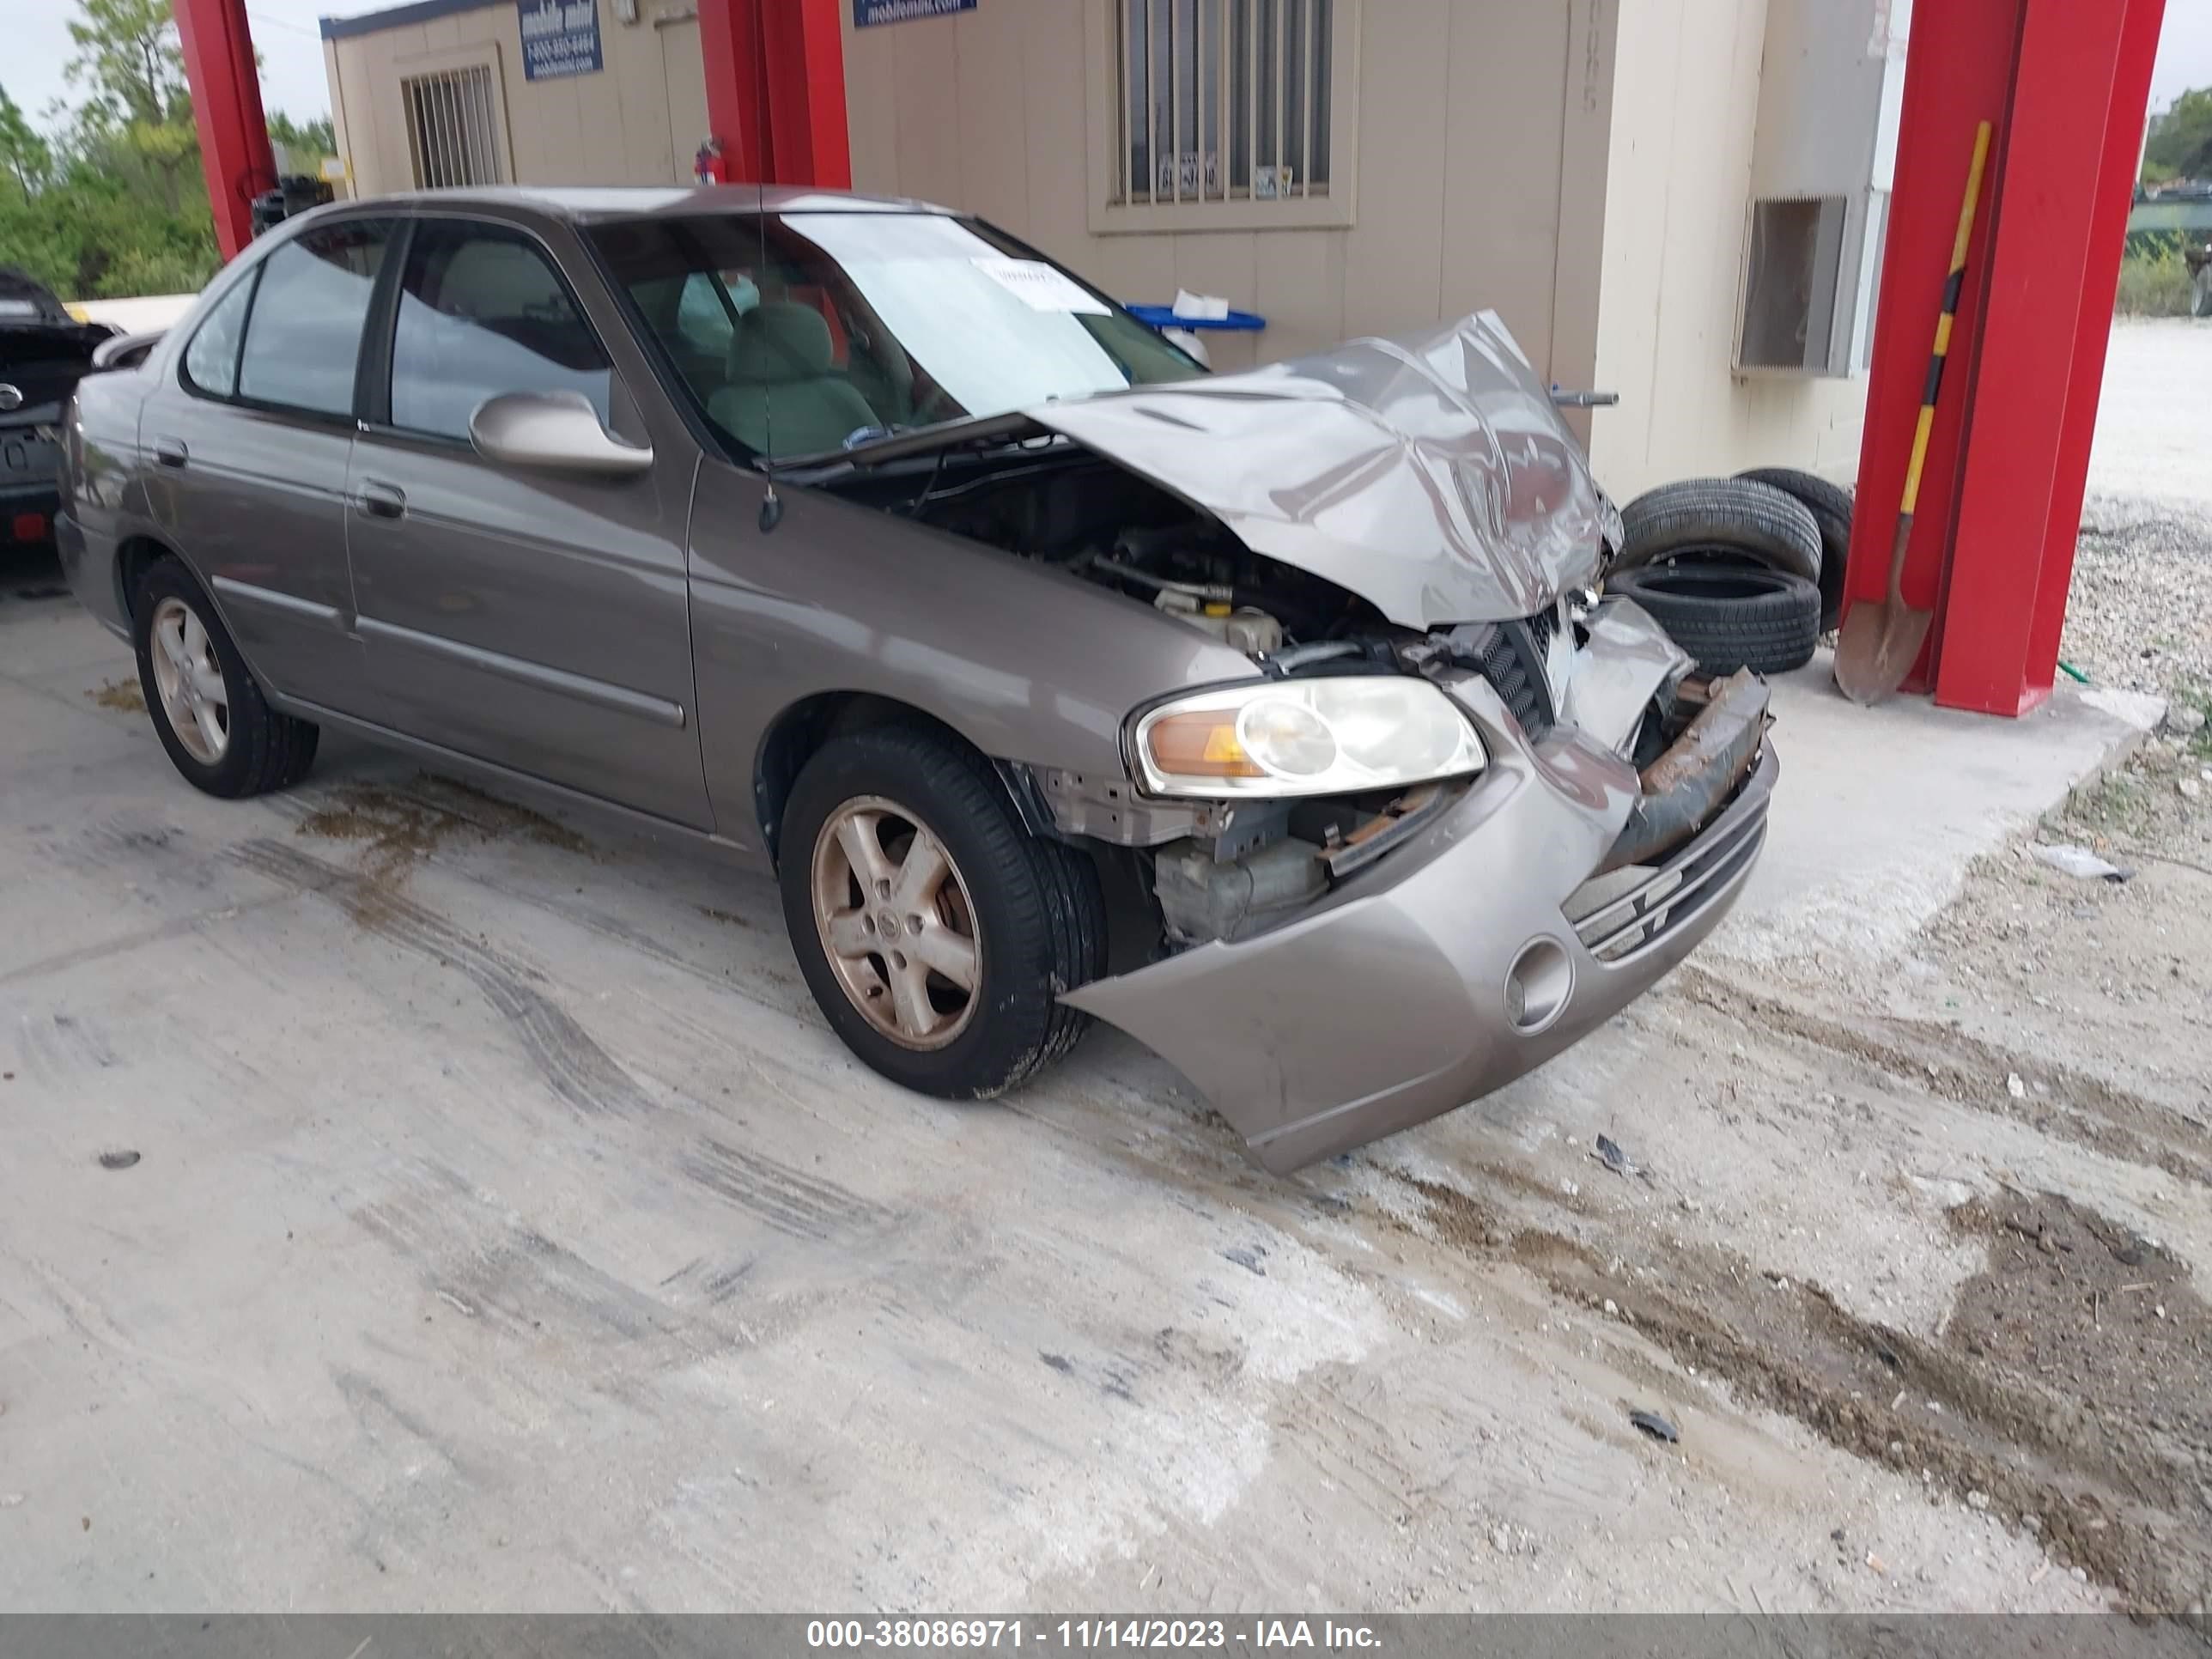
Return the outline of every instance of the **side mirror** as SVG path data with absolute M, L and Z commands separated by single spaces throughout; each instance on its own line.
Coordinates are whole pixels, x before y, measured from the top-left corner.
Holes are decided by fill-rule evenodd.
M 90 361 L 93 368 L 100 370 L 134 368 L 139 367 L 151 350 L 163 337 L 163 331 L 156 330 L 144 332 L 114 334 L 95 346 Z
M 489 459 L 503 464 L 538 467 L 611 477 L 634 476 L 650 469 L 654 457 L 651 447 L 627 444 L 607 432 L 590 402 L 581 392 L 564 390 L 545 392 L 514 392 L 492 397 L 478 406 L 470 420 L 471 438 L 477 451 Z

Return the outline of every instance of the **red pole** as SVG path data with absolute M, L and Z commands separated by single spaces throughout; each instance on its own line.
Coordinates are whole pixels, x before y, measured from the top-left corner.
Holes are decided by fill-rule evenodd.
M 769 78 L 759 52 L 761 36 L 755 0 L 699 0 L 698 11 L 708 118 L 713 136 L 720 139 L 727 165 L 725 177 L 733 182 L 766 182 L 773 180 L 772 159 L 766 148 L 770 130 L 762 105 Z
M 2100 239 L 2108 135 L 2120 94 L 2120 46 L 2129 4 L 2081 5 L 2075 0 L 2027 0 L 2014 82 L 1974 380 L 1971 440 L 1963 454 L 1936 676 L 1936 700 L 1942 705 L 2014 716 L 2036 705 L 2051 690 L 2049 669 L 2035 673 L 2030 660 L 2039 610 L 2047 601 L 2063 612 L 2075 526 L 2053 538 L 2053 521 L 2067 507 L 2057 482 L 2079 441 L 2081 463 L 2098 398 L 2095 381 L 2077 385 L 2083 332 L 2106 330 L 2122 240 Z M 2088 315 L 2084 298 L 2101 290 L 2102 313 Z
M 2053 684 L 2068 598 L 2128 218 L 2133 199 L 2165 0 L 2119 0 L 2125 9 L 2112 94 L 2106 124 L 2101 169 L 2089 251 L 2089 268 L 2084 275 L 2065 422 L 2045 540 L 2045 554 L 2027 662 L 2028 691 L 2038 698 Z
M 173 0 L 200 147 L 202 162 L 219 243 L 226 260 L 234 257 L 252 238 L 251 203 L 253 195 L 275 185 L 276 177 L 244 0 Z
M 781 183 L 848 190 L 851 178 L 839 0 L 788 0 L 768 9 L 768 40 L 775 176 Z
M 851 179 L 839 0 L 699 0 L 699 15 L 709 121 L 730 161 L 730 179 L 849 189 Z
M 1996 126 L 1989 179 L 1968 255 L 1967 281 L 1954 322 L 1946 375 L 1931 433 L 1902 588 L 1913 608 L 1936 609 L 1972 390 L 1979 320 L 1988 276 L 1989 232 L 2006 135 L 2005 109 L 2024 0 L 1950 0 L 1916 7 L 1911 22 L 1892 196 L 1888 205 L 1846 586 L 1847 602 L 1879 600 L 1884 596 L 1914 430 L 1977 126 L 1984 118 Z

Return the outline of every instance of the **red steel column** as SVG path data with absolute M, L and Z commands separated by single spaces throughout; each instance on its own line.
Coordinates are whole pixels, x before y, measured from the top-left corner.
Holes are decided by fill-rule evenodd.
M 775 179 L 782 183 L 848 190 L 851 183 L 840 0 L 783 0 L 768 6 L 767 33 L 770 80 L 769 107 Z
M 2006 108 L 2024 0 L 1948 0 L 1916 7 L 1911 21 L 1892 197 L 1888 207 L 1846 584 L 1847 602 L 1875 601 L 1885 596 L 1901 496 L 1977 125 L 1987 118 L 1996 128 L 1987 182 L 1968 254 L 1968 276 L 1954 323 L 1942 387 L 1931 433 L 1902 589 L 1909 606 L 1937 609 L 1973 387 L 1978 328 L 1988 276 L 1989 231 L 2002 169 Z
M 729 161 L 731 179 L 848 188 L 850 180 L 840 0 L 699 0 L 699 15 L 709 121 Z
M 2037 672 L 2029 653 L 2045 590 L 2062 610 L 2076 525 L 2053 525 L 2058 475 L 2070 453 L 2070 428 L 2093 425 L 2099 387 L 2075 382 L 2080 331 L 2106 330 L 2122 240 L 2098 241 L 2108 128 L 2116 111 L 2122 33 L 2131 7 L 2123 0 L 2088 6 L 2069 0 L 2028 0 L 2017 58 L 1976 375 L 1971 441 L 1965 453 L 1935 680 L 1938 703 L 2010 716 L 2027 711 L 2050 691 L 2050 665 Z M 2102 289 L 2106 299 L 2102 316 L 2085 316 L 2084 295 Z
M 2027 660 L 2028 690 L 2038 698 L 2053 684 L 2066 608 L 2126 228 L 2138 173 L 2149 91 L 2166 0 L 2118 0 L 2124 8 L 2118 65 L 2105 131 L 2101 173 L 2091 235 L 2089 268 L 2083 277 L 2067 414 L 2046 530 L 2042 573 Z
M 769 131 L 764 107 L 768 82 L 766 66 L 760 55 L 761 27 L 755 0 L 699 0 L 698 9 L 708 112 L 712 134 L 720 140 L 731 182 L 769 182 L 774 177 L 767 149 Z
M 226 260 L 235 256 L 252 238 L 251 199 L 275 185 L 276 177 L 244 0 L 173 0 L 199 142 L 202 161 L 220 246 Z
M 1907 605 L 1937 611 L 1927 652 L 1908 689 L 1929 690 L 1944 704 L 2013 716 L 2049 694 L 2063 618 L 2111 315 L 2164 0 L 1954 0 L 1915 9 L 1863 445 L 1847 597 L 1856 602 L 1882 594 L 1916 404 L 1974 122 L 1996 123 L 1988 206 L 1977 229 L 1904 579 Z

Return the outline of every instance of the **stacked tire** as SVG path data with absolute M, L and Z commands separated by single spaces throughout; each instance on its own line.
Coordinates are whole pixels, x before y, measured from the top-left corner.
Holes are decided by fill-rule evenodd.
M 1623 508 L 1623 549 L 1611 568 L 1606 587 L 1641 605 L 1705 672 L 1721 676 L 1747 667 L 1759 674 L 1787 672 L 1808 663 L 1823 632 L 1835 626 L 1840 610 L 1852 506 L 1848 493 L 1813 475 L 1788 469 L 1761 469 L 1735 477 L 1683 480 L 1653 489 Z

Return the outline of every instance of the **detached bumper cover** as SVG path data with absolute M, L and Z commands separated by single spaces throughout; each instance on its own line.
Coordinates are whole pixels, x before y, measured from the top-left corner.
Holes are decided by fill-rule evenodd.
M 1661 866 L 1620 869 L 1592 884 L 1643 796 L 1643 781 L 1627 762 L 1570 727 L 1535 750 L 1493 744 L 1494 763 L 1462 799 L 1417 840 L 1339 884 L 1317 907 L 1276 930 L 1236 944 L 1213 943 L 1068 994 L 1068 1003 L 1125 1030 L 1182 1071 L 1240 1133 L 1260 1164 L 1285 1173 L 1449 1111 L 1532 1070 L 1618 1012 L 1687 955 L 1726 915 L 1757 858 L 1778 763 L 1762 738 L 1734 796 Z M 1547 994 L 1540 1018 L 1508 992 L 1508 979 L 1530 951 L 1571 973 L 1563 998 Z

